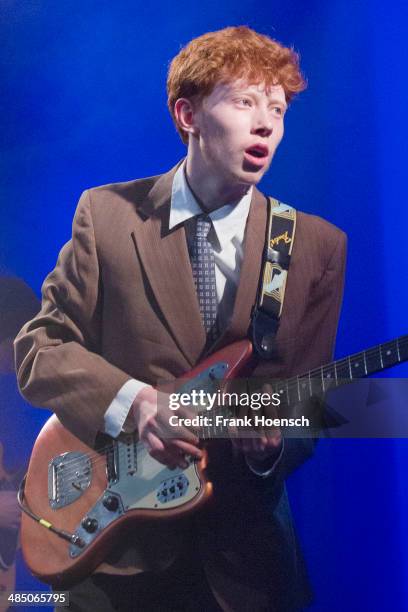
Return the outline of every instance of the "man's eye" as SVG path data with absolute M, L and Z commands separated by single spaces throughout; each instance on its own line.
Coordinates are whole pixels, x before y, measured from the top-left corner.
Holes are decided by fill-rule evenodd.
M 246 98 L 243 98 L 239 100 L 239 103 L 244 106 L 251 106 L 251 102 L 250 100 Z
M 281 116 L 283 116 L 284 113 L 282 108 L 280 107 L 273 107 L 273 111 L 276 115 Z

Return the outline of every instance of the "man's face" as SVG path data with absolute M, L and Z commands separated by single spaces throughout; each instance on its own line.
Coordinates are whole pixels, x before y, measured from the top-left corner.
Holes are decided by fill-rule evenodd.
M 284 116 L 287 106 L 283 88 L 279 85 L 266 89 L 263 84 L 249 85 L 244 79 L 228 83 L 218 84 L 209 96 L 203 99 L 199 107 L 194 111 L 194 120 L 198 138 L 196 150 L 201 170 L 207 172 L 220 182 L 251 185 L 258 183 L 268 169 L 276 149 L 282 138 L 284 130 Z

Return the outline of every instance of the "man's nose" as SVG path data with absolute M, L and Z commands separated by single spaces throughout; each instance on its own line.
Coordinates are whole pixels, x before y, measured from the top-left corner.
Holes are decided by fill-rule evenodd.
M 253 125 L 252 133 L 258 135 L 262 137 L 268 137 L 272 134 L 273 128 L 272 119 L 269 112 L 265 109 L 266 110 L 259 109 L 255 118 Z

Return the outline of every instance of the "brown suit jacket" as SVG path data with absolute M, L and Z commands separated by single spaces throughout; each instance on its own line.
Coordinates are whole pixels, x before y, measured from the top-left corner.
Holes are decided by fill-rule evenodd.
M 72 239 L 62 248 L 56 267 L 44 281 L 42 311 L 22 329 L 16 340 L 16 362 L 21 393 L 32 403 L 52 409 L 64 425 L 87 444 L 92 445 L 98 432 L 104 430 L 104 413 L 122 385 L 132 376 L 153 385 L 159 380 L 179 377 L 196 365 L 203 353 L 205 340 L 183 226 L 168 230 L 169 206 L 172 182 L 176 167 L 164 175 L 91 189 L 82 194 L 74 219 Z M 259 365 L 255 374 L 286 378 L 331 360 L 341 302 L 345 259 L 345 234 L 320 218 L 298 212 L 296 235 L 278 338 L 279 359 Z M 262 479 L 253 475 L 242 462 L 225 449 L 220 460 L 213 463 L 219 494 L 218 510 L 208 520 L 206 555 L 210 560 L 221 539 L 226 551 L 230 541 L 241 542 L 230 525 L 222 529 L 223 536 L 216 542 L 214 536 L 224 511 L 230 514 L 233 491 L 228 488 L 232 480 L 238 487 L 243 478 L 256 493 L 240 505 L 238 525 L 247 524 L 248 513 L 257 515 L 257 525 L 273 524 L 274 511 L 284 512 L 288 526 L 290 518 L 282 482 L 285 476 L 311 452 L 302 442 L 300 457 L 289 444 L 273 477 Z M 231 323 L 218 341 L 219 347 L 246 336 L 259 278 L 266 223 L 266 199 L 258 190 L 254 189 L 245 235 L 244 258 Z M 132 552 L 124 557 L 118 549 L 114 563 L 124 568 L 155 568 L 169 565 L 185 527 L 143 529 L 134 537 Z M 241 546 L 247 549 L 251 542 L 244 541 Z M 296 547 L 293 537 L 288 549 Z M 276 537 L 273 527 L 269 538 Z

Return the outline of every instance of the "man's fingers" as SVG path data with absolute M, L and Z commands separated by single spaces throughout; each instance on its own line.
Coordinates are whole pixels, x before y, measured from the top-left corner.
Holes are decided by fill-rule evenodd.
M 149 453 L 154 459 L 165 465 L 170 469 L 174 469 L 178 466 L 184 468 L 188 465 L 183 455 L 178 450 L 177 452 L 169 447 L 154 434 L 150 432 L 147 437 Z
M 203 454 L 200 448 L 187 442 L 183 440 L 177 439 L 169 440 L 169 446 L 174 446 L 180 451 L 184 454 L 189 455 L 195 458 L 200 459 L 202 458 Z
M 188 467 L 188 463 L 184 455 L 190 455 L 195 458 L 200 459 L 202 458 L 202 451 L 197 447 L 182 440 L 167 439 L 163 440 L 159 438 L 154 432 L 148 432 L 144 440 L 151 456 L 158 461 L 172 469 L 178 466 L 184 469 Z
M 280 431 L 279 430 L 272 436 L 268 436 L 266 439 L 265 448 L 276 448 L 281 445 L 282 440 L 282 436 Z
M 157 420 L 158 430 L 162 438 L 172 438 L 183 439 L 193 444 L 197 445 L 199 441 L 197 434 L 198 428 L 187 426 L 185 423 L 189 424 L 193 419 L 197 415 L 192 411 L 185 408 L 181 409 L 176 412 L 170 411 L 166 405 L 161 405 L 158 409 Z
M 151 431 L 146 431 L 142 441 L 144 442 L 147 447 L 149 451 L 160 452 L 164 451 L 164 445 L 162 441 L 156 434 Z
M 187 428 L 181 425 L 171 425 L 168 420 L 160 424 L 163 436 L 170 440 L 175 439 L 180 439 L 184 440 L 189 443 L 197 446 L 199 442 L 198 436 Z

